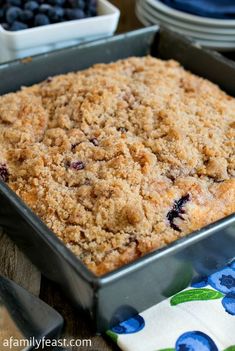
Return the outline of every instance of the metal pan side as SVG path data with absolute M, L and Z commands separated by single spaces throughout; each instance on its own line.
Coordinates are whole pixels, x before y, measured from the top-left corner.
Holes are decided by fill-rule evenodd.
M 132 56 L 142 56 L 150 54 L 151 45 L 159 28 L 155 26 L 153 27 L 131 32 L 104 39 L 94 41 L 64 49 L 57 50 L 53 52 L 34 56 L 30 58 L 10 62 L 0 65 L 0 95 L 18 90 L 23 86 L 29 86 L 42 81 L 52 76 L 85 69 L 96 63 L 107 63 Z

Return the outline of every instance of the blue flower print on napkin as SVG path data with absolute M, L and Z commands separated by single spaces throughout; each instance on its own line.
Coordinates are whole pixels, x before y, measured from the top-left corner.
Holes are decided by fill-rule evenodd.
M 213 274 L 208 277 L 208 284 L 215 289 L 225 294 L 231 293 L 231 292 L 235 293 L 235 269 L 230 267 L 226 267 L 222 269 Z
M 222 300 L 222 304 L 225 310 L 230 314 L 234 316 L 235 314 L 235 293 L 230 293 L 226 295 Z
M 118 335 L 127 334 L 131 334 L 136 333 L 142 330 L 145 326 L 145 321 L 143 317 L 138 314 L 138 315 L 135 316 L 123 322 L 121 322 L 114 327 L 107 331 L 106 332 L 107 336 L 108 335 L 116 344 L 118 340 Z
M 145 322 L 142 316 L 138 315 L 135 316 L 123 322 L 121 322 L 117 325 L 111 329 L 114 333 L 121 334 L 127 334 L 136 333 L 143 329 L 145 325 Z
M 180 336 L 176 342 L 175 350 L 178 351 L 218 351 L 218 349 L 214 342 L 209 336 L 202 332 L 198 331 L 191 331 L 185 333 Z
M 195 281 L 191 285 L 194 289 L 185 290 L 175 295 L 171 298 L 170 302 L 172 306 L 189 301 L 210 300 L 217 299 L 221 299 L 222 305 L 227 313 L 235 316 L 235 260 L 232 263 L 203 279 Z M 205 287 L 209 285 L 214 290 Z
M 215 343 L 211 338 L 210 336 L 200 331 L 188 331 L 179 336 L 179 337 L 176 342 L 175 347 L 176 348 L 169 348 L 158 351 L 219 351 L 218 348 Z M 233 345 L 223 350 L 226 351 L 235 351 L 235 345 Z

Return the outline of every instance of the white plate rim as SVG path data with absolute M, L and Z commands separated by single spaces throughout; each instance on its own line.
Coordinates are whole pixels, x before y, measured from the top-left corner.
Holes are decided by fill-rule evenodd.
M 147 9 L 145 8 L 151 8 L 152 16 L 154 16 L 159 17 L 157 16 L 167 17 L 167 21 L 168 20 L 172 21 L 172 24 L 178 25 L 178 26 L 186 29 L 193 30 L 196 32 L 209 33 L 221 35 L 220 34 L 231 36 L 234 35 L 235 37 L 235 25 L 233 30 L 233 28 L 218 28 L 217 26 L 211 27 L 213 26 L 206 26 L 187 22 L 183 22 L 180 20 L 176 18 L 171 16 L 167 16 L 166 14 L 161 11 L 156 11 L 149 2 L 141 0 L 138 1 L 140 7 Z
M 224 42 L 214 41 L 200 40 L 192 39 L 195 45 L 198 45 L 208 49 L 222 51 L 224 52 L 233 50 L 234 48 L 235 50 L 235 42 L 226 42 L 226 46 Z M 143 17 L 137 4 L 136 6 L 136 14 L 139 20 L 146 26 L 150 26 L 153 24 L 147 20 L 147 19 Z M 160 25 L 160 23 L 157 24 Z
M 160 13 L 154 15 L 150 13 L 151 12 L 147 9 L 147 5 L 143 4 L 142 6 L 143 1 L 141 2 L 140 0 L 139 4 L 139 8 L 140 6 L 142 11 L 145 15 L 145 18 L 149 20 L 150 23 L 155 23 L 155 21 L 165 24 L 174 29 L 175 28 L 179 29 L 179 31 L 183 34 L 185 34 L 197 39 L 203 39 L 221 41 L 230 41 L 235 42 L 235 30 L 233 35 L 229 35 L 229 36 L 212 33 L 207 33 L 200 31 L 195 31 L 189 28 L 185 28 L 181 26 L 177 23 L 173 23 L 172 24 L 171 19 L 166 18 L 166 16 L 163 16 L 159 14 Z
M 234 27 L 235 27 L 235 20 L 214 19 L 205 17 L 202 17 L 191 14 L 174 9 L 166 5 L 158 0 L 144 0 L 146 1 L 152 5 L 156 9 L 166 13 L 170 16 L 175 17 L 187 22 L 192 22 L 206 25 L 211 26 Z

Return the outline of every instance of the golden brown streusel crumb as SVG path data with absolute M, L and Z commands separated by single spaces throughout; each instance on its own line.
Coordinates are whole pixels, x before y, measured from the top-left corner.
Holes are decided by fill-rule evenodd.
M 138 58 L 134 57 L 109 64 L 100 64 L 84 71 L 58 76 L 18 92 L 0 97 L 0 164 L 3 168 L 2 174 L 9 173 L 8 184 L 93 272 L 99 275 L 112 270 L 143 255 L 152 250 L 163 246 L 191 232 L 234 212 L 235 206 L 235 99 L 227 95 L 215 85 L 186 71 L 176 61 L 163 61 L 150 57 Z

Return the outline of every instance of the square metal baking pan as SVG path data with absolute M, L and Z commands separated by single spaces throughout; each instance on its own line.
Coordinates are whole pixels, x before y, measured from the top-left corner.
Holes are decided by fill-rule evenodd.
M 97 333 L 103 332 L 116 323 L 144 310 L 188 285 L 193 277 L 210 273 L 235 256 L 235 213 L 183 238 L 161 249 L 155 251 L 135 261 L 101 277 L 95 276 L 48 228 L 4 183 L 0 181 L 0 226 L 3 226 L 8 234 L 42 272 L 46 276 L 60 285 L 76 306 L 88 312 L 92 320 Z M 15 91 L 23 85 L 30 85 L 41 81 L 50 76 L 76 70 L 84 69 L 97 62 L 108 62 L 131 56 L 141 56 L 149 54 L 165 59 L 173 58 L 179 61 L 185 68 L 218 84 L 231 95 L 235 96 L 235 64 L 216 53 L 206 51 L 182 37 L 164 29 L 160 30 L 156 27 L 151 27 L 141 30 L 47 54 L 37 56 L 26 62 L 17 61 L 0 66 L 0 94 Z

